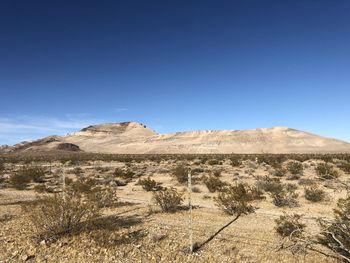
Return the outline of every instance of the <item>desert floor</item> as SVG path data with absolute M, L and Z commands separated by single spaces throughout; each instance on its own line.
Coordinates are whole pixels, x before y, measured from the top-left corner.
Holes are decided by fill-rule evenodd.
M 337 262 L 336 260 L 315 252 L 293 254 L 290 250 L 279 250 L 282 239 L 275 231 L 275 219 L 285 212 L 301 214 L 309 234 L 317 231 L 317 217 L 331 218 L 338 199 L 346 196 L 346 191 L 336 182 L 318 180 L 315 171 L 315 165 L 321 161 L 311 159 L 303 162 L 303 179 L 310 179 L 327 192 L 326 201 L 315 203 L 305 200 L 303 187 L 297 180 L 287 180 L 284 176 L 281 181 L 297 185 L 299 207 L 276 207 L 267 193 L 264 200 L 254 201 L 254 205 L 258 208 L 255 213 L 243 216 L 216 235 L 206 243 L 218 230 L 232 220 L 233 216 L 225 214 L 216 204 L 214 198 L 218 193 L 210 193 L 205 185 L 198 179 L 204 176 L 208 176 L 215 170 L 221 170 L 220 179 L 231 184 L 242 181 L 254 186 L 258 176 L 271 176 L 273 168 L 266 164 L 247 160 L 237 167 L 232 166 L 229 159 L 222 160 L 222 164 L 207 164 L 194 159 L 184 163 L 193 170 L 195 192 L 192 193 L 193 205 L 193 242 L 201 248 L 191 254 L 189 250 L 189 212 L 185 208 L 173 213 L 162 213 L 154 203 L 151 192 L 147 192 L 137 183 L 140 178 L 151 178 L 162 184 L 163 187 L 174 187 L 183 194 L 184 207 L 187 203 L 187 185 L 178 183 L 172 174 L 173 169 L 184 161 L 175 159 L 171 160 L 131 162 L 109 161 L 85 161 L 78 164 L 54 162 L 50 164 L 45 162 L 31 163 L 51 171 L 46 181 L 56 181 L 56 190 L 62 187 L 60 183 L 62 174 L 74 180 L 78 177 L 99 178 L 113 178 L 113 173 L 116 168 L 132 170 L 136 175 L 124 186 L 118 186 L 115 190 L 121 202 L 118 206 L 103 209 L 103 215 L 100 219 L 102 223 L 86 231 L 67 235 L 54 242 L 37 241 L 33 237 L 32 224 L 27 215 L 21 208 L 39 195 L 33 190 L 34 184 L 30 183 L 25 190 L 17 190 L 9 186 L 0 188 L 0 262 L 172 262 Z M 18 170 L 24 164 L 6 164 L 5 177 Z M 339 181 L 349 180 L 349 175 L 340 171 Z M 75 172 L 77 167 L 81 168 L 79 175 Z

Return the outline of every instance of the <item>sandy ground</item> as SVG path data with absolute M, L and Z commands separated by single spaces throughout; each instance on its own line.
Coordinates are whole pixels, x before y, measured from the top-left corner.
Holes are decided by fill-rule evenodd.
M 289 251 L 277 251 L 281 240 L 274 230 L 275 224 L 274 219 L 278 218 L 283 212 L 303 214 L 303 220 L 307 225 L 307 230 L 311 232 L 316 231 L 316 217 L 323 217 L 332 218 L 332 211 L 338 198 L 345 196 L 345 191 L 324 187 L 322 181 L 320 184 L 328 194 L 328 200 L 318 203 L 312 203 L 304 199 L 302 186 L 298 187 L 300 207 L 292 208 L 278 208 L 271 203 L 270 197 L 254 203 L 258 208 L 256 213 L 241 217 L 193 254 L 188 253 L 189 242 L 188 229 L 188 211 L 179 211 L 172 214 L 160 213 L 159 209 L 154 205 L 151 192 L 145 192 L 135 179 L 126 186 L 117 188 L 117 193 L 121 200 L 130 203 L 116 208 L 104 210 L 104 217 L 112 220 L 114 227 L 106 229 L 100 228 L 65 237 L 51 244 L 38 243 L 33 241 L 31 231 L 31 224 L 26 214 L 20 209 L 20 205 L 35 198 L 35 193 L 31 190 L 20 191 L 12 189 L 0 189 L 0 218 L 9 218 L 0 222 L 0 263 L 28 261 L 35 262 L 335 262 L 335 260 L 317 253 L 311 252 L 306 255 L 294 255 Z M 225 214 L 216 206 L 213 198 L 217 193 L 210 193 L 202 182 L 193 185 L 200 189 L 200 193 L 192 193 L 193 203 L 196 207 L 193 211 L 193 242 L 201 245 L 219 229 L 230 221 L 232 217 Z M 246 164 L 237 168 L 225 163 L 221 165 L 196 165 L 206 170 L 198 176 L 207 175 L 213 170 L 218 169 L 222 170 L 221 180 L 232 183 L 238 180 L 252 184 L 256 181 L 253 176 L 268 175 L 268 167 L 260 165 Z M 164 186 L 173 186 L 183 193 L 186 202 L 187 188 L 175 181 L 170 172 L 177 164 L 170 161 L 164 161 L 159 164 L 151 162 L 134 163 L 128 167 L 134 171 L 142 171 L 142 178 L 149 176 L 159 182 Z M 79 166 L 83 169 L 85 176 L 93 177 L 97 174 L 95 167 L 111 167 L 107 174 L 111 174 L 116 167 L 125 168 L 125 164 L 117 162 L 95 162 Z M 309 165 L 314 161 L 307 161 L 304 172 L 303 178 L 315 178 L 314 167 Z M 57 163 L 52 168 L 62 171 L 69 177 L 75 178 L 71 172 L 74 167 L 63 166 Z M 111 244 L 101 244 L 100 235 L 105 235 Z M 347 180 L 348 175 L 342 174 L 341 179 Z M 288 181 L 296 184 L 298 181 Z

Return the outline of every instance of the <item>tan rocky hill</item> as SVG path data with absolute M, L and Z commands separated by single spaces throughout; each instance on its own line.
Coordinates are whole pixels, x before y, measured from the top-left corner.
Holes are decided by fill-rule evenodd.
M 90 126 L 70 135 L 64 136 L 52 136 L 32 142 L 22 143 L 18 146 L 11 147 L 11 151 L 68 150 L 104 153 L 142 154 L 147 153 L 176 153 L 180 154 L 203 153 L 350 153 L 350 143 L 339 140 L 328 138 L 305 132 L 285 127 L 262 128 L 251 130 L 208 130 L 181 132 L 166 134 L 160 134 L 140 123 L 134 122 L 124 122 L 96 125 Z

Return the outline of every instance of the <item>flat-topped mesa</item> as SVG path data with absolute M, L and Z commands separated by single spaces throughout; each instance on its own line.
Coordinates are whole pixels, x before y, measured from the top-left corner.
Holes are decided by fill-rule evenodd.
M 147 128 L 144 124 L 136 122 L 122 122 L 118 123 L 108 123 L 96 125 L 92 125 L 82 129 L 78 132 L 74 133 L 74 135 L 91 136 L 110 136 L 117 135 L 119 136 L 124 134 L 138 136 L 142 136 L 140 137 L 146 136 L 146 137 L 155 135 L 157 134 L 154 130 Z

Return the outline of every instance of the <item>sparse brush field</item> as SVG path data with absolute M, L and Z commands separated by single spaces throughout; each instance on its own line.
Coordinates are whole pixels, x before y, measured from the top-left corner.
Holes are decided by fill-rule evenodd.
M 79 153 L 71 154 L 58 153 L 54 154 L 16 155 L 0 155 L 0 262 L 227 262 L 350 262 L 350 176 L 349 171 L 350 155 L 158 155 L 108 155 Z M 192 176 L 193 232 L 194 253 L 189 252 L 189 213 L 187 179 L 188 171 Z

